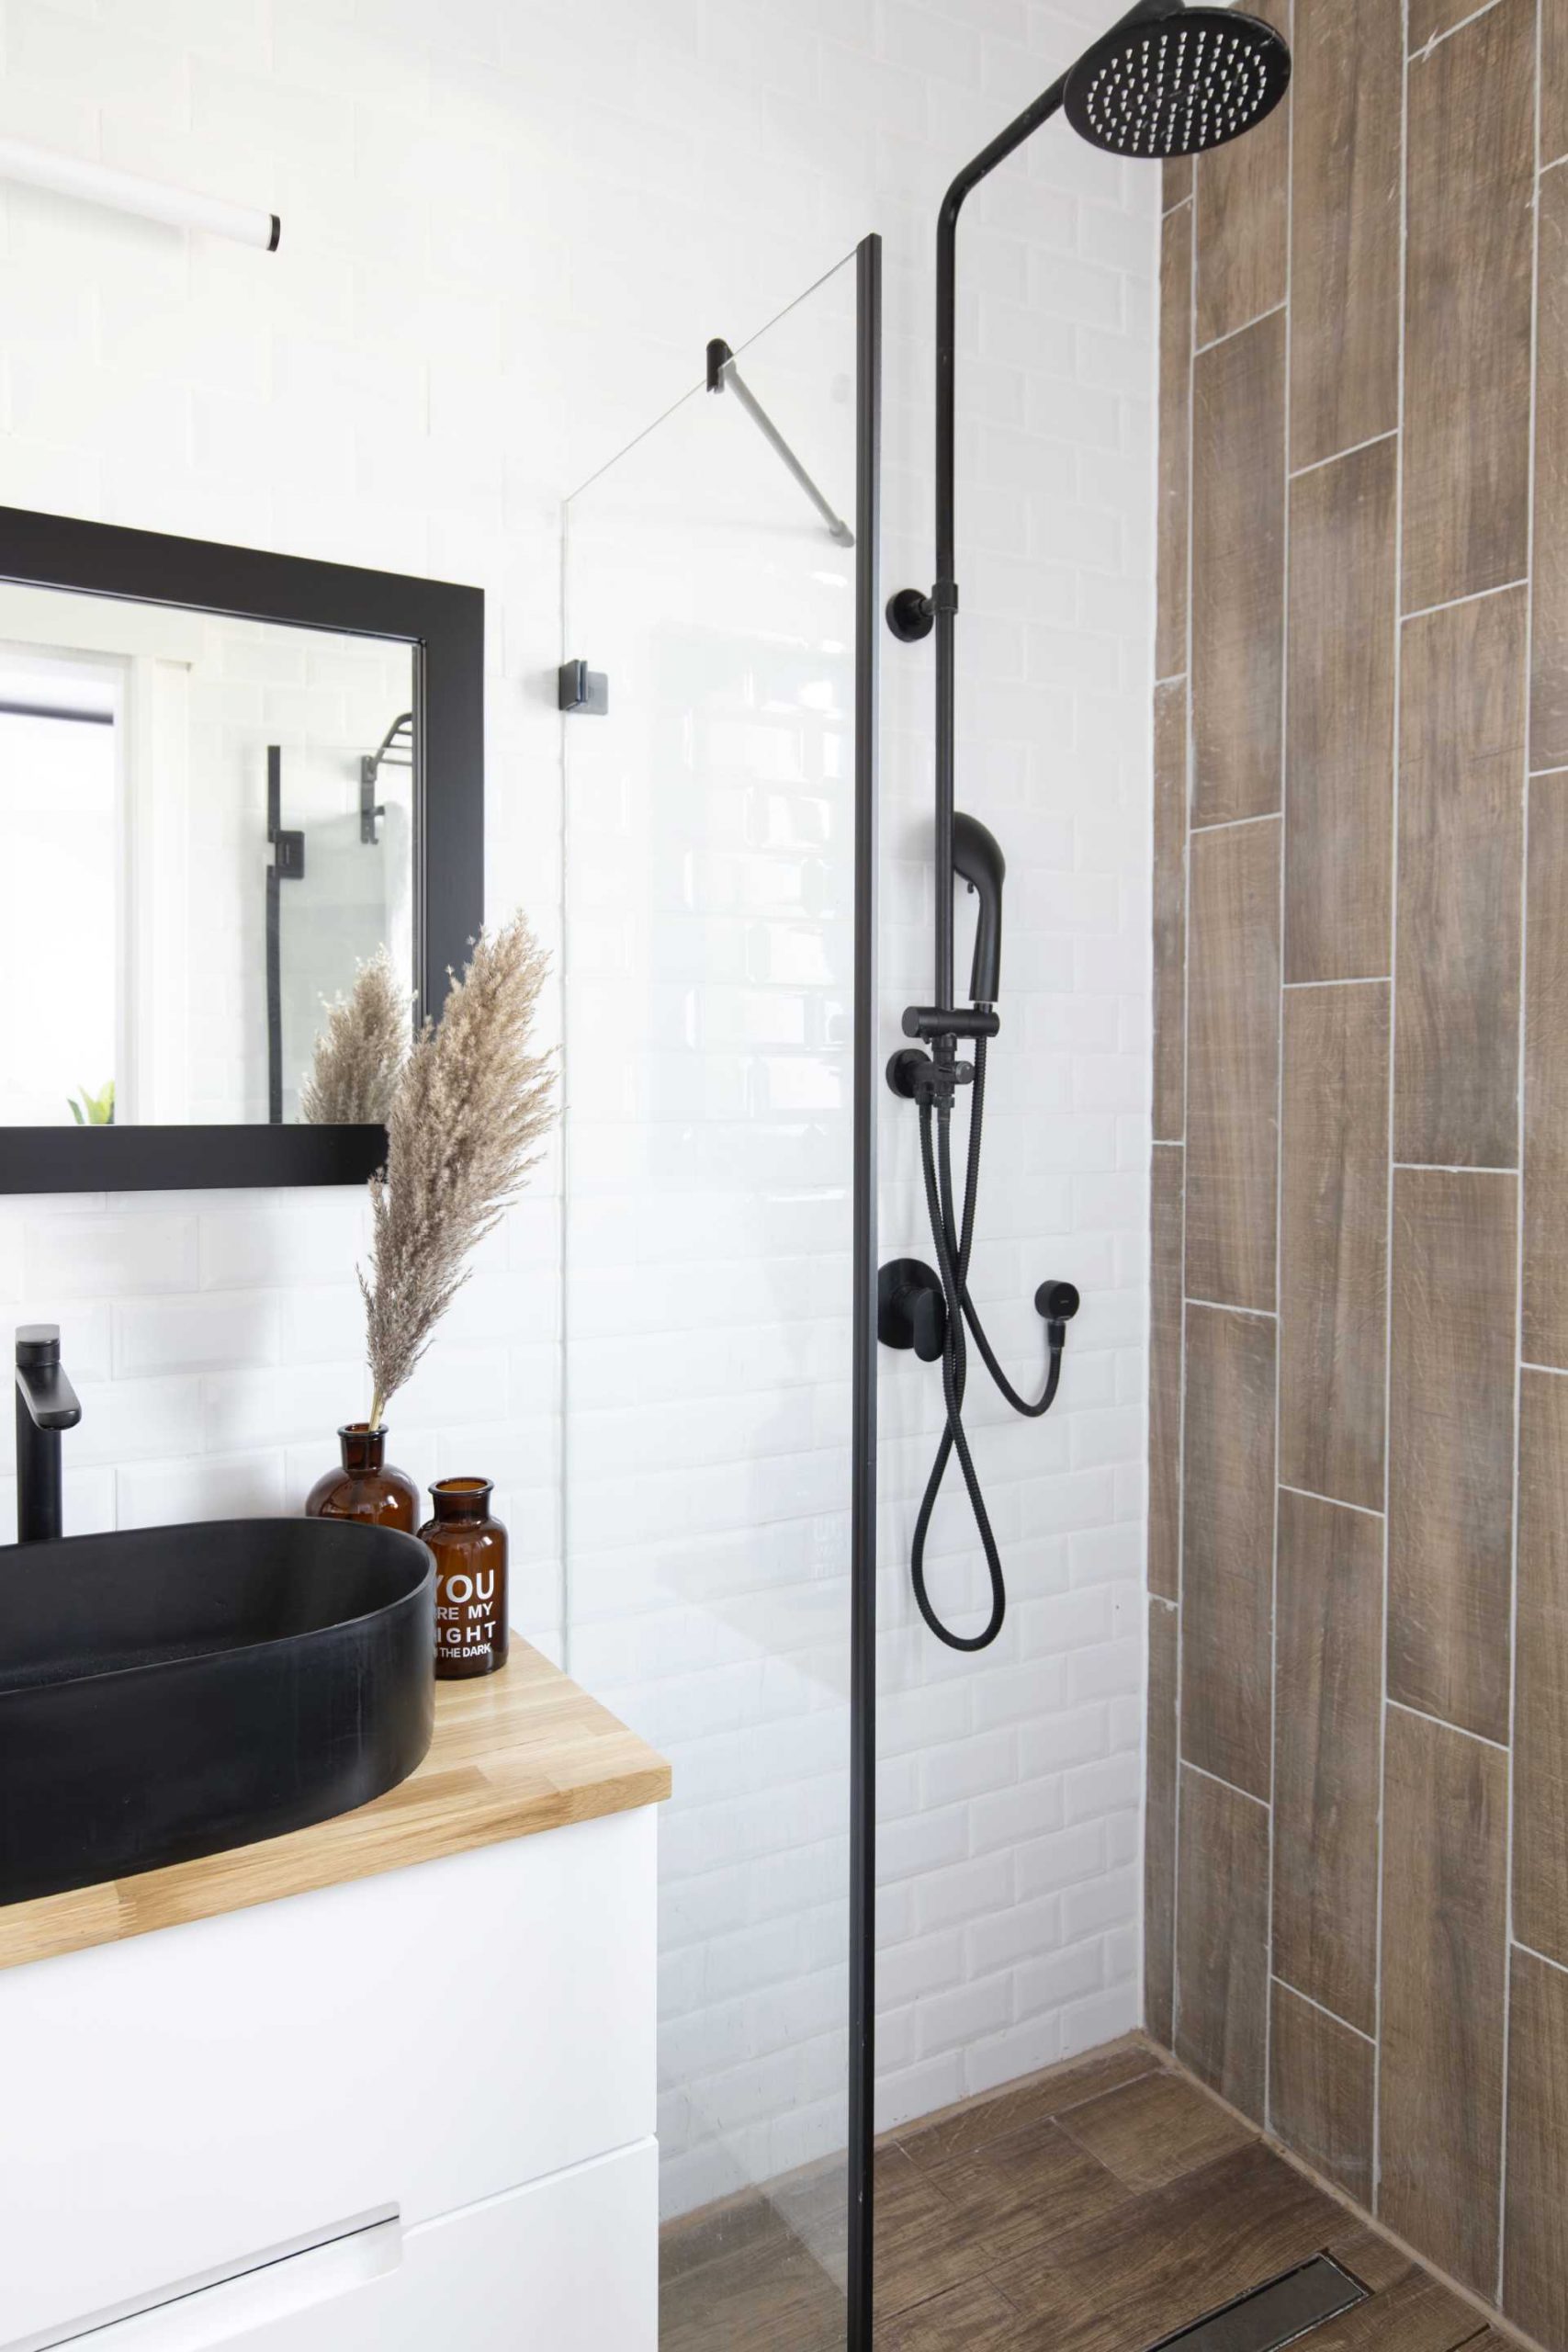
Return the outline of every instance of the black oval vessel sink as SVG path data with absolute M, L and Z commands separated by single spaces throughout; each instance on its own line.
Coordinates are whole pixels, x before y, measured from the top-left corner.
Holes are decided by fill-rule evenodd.
M 57 1893 L 231 1849 L 317 1823 L 367 1802 L 407 1777 L 428 1750 L 434 1722 L 434 1566 L 424 1545 L 400 1532 L 315 1519 L 211 1522 L 0 1548 L 0 1903 Z

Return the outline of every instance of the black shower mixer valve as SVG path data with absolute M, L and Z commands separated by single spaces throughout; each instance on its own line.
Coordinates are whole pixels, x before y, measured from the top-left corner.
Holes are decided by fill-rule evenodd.
M 959 1087 L 974 1084 L 976 1072 L 972 1063 L 960 1060 L 950 1046 L 944 1055 L 940 1048 L 934 1056 L 920 1049 L 905 1047 L 896 1052 L 888 1062 L 886 1075 L 890 1090 L 901 1099 L 950 1108 Z

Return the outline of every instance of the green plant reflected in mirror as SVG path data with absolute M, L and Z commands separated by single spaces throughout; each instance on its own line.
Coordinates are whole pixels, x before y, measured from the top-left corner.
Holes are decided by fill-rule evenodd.
M 84 1087 L 70 1101 L 70 1108 L 76 1125 L 103 1127 L 112 1125 L 115 1118 L 115 1083 L 111 1078 L 96 1094 Z

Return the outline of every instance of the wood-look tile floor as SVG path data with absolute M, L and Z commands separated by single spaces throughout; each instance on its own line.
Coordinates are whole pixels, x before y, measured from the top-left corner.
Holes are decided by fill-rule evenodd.
M 876 2188 L 876 2342 L 880 2352 L 1138 2352 L 1320 2252 L 1329 2252 L 1371 2291 L 1371 2301 L 1307 2339 L 1314 2352 L 1504 2352 L 1505 2339 L 1476 2312 L 1283 2161 L 1219 2105 L 1136 2039 L 910 2127 L 879 2147 Z M 842 2294 L 807 2249 L 821 2237 L 812 2220 L 838 2182 L 827 2175 L 673 2225 L 662 2243 L 660 2352 L 842 2352 Z

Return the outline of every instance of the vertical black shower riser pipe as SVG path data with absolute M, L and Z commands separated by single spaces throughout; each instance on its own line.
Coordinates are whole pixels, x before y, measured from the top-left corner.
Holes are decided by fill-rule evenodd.
M 935 727 L 935 857 L 936 861 L 935 1003 L 942 1011 L 954 1007 L 953 844 L 955 796 L 955 646 L 957 608 L 955 492 L 956 398 L 956 243 L 961 209 L 969 194 L 991 170 L 1061 107 L 1066 88 L 1063 76 L 955 176 L 942 202 L 938 223 L 936 306 L 936 580 L 931 597 L 936 674 Z

